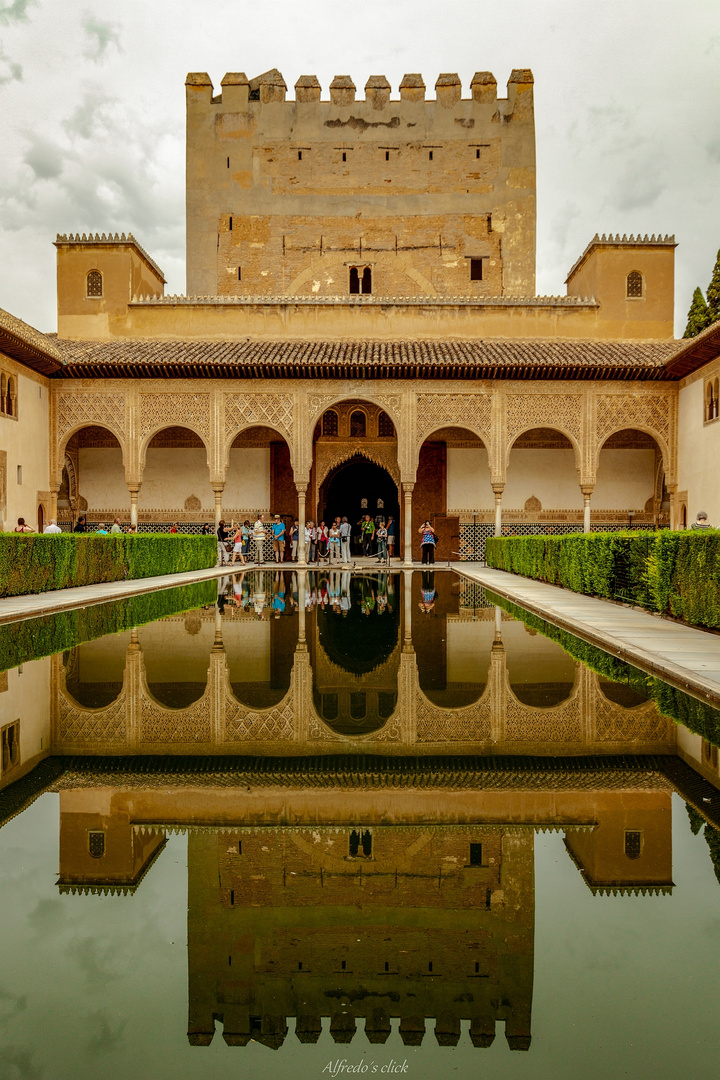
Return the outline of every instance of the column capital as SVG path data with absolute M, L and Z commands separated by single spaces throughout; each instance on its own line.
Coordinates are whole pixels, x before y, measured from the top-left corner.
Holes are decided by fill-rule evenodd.
M 215 494 L 223 494 L 225 484 L 224 481 L 212 481 L 211 484 L 212 489 Z
M 580 484 L 581 490 L 584 497 L 588 498 L 592 495 L 594 488 L 595 484 Z
M 295 485 L 298 495 L 303 495 L 306 493 L 308 485 L 307 483 L 297 483 L 296 481 Z
M 411 495 L 414 489 L 415 483 L 414 481 L 412 482 L 402 482 L 403 491 L 405 495 Z
M 492 482 L 492 489 L 496 498 L 496 499 L 501 496 L 504 490 L 505 482 Z

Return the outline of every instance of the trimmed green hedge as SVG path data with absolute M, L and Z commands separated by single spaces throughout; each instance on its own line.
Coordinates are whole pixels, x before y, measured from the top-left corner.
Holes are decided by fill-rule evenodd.
M 176 534 L 121 534 L 104 536 L 96 534 L 51 534 L 29 535 L 0 533 L 0 596 L 18 596 L 92 584 L 148 577 L 213 567 L 217 560 L 217 542 L 214 536 L 200 536 Z
M 112 633 L 117 633 L 172 615 L 214 604 L 217 599 L 217 584 L 214 578 L 190 585 L 156 591 L 111 602 L 7 624 L 0 628 L 0 672 L 15 667 L 20 664 L 61 652 L 81 643 Z
M 635 603 L 646 608 L 681 618 L 692 625 L 720 628 L 720 530 L 693 530 L 649 532 L 640 531 L 490 538 L 486 542 L 486 559 L 489 566 L 543 581 L 589 595 Z
M 559 644 L 567 653 L 604 678 L 614 682 L 625 684 L 652 699 L 661 714 L 681 724 L 720 748 L 720 711 L 682 691 L 644 672 L 526 610 L 487 589 L 485 598 L 491 603 L 500 607 L 522 622 Z

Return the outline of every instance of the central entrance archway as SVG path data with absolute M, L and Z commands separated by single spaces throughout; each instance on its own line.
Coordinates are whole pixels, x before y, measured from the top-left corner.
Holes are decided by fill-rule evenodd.
M 391 515 L 396 523 L 396 554 L 399 535 L 399 498 L 397 485 L 388 471 L 358 453 L 332 470 L 321 486 L 318 504 L 318 520 L 325 520 L 328 524 L 338 516 L 346 516 L 353 527 L 367 513 L 374 519 L 382 517 L 387 521 Z

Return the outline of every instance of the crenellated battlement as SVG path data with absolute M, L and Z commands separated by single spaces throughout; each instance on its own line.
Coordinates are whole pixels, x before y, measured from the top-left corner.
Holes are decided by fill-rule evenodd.
M 454 108 L 464 101 L 484 105 L 495 104 L 507 106 L 503 111 L 506 117 L 512 117 L 519 92 L 532 100 L 533 75 L 530 69 L 513 69 L 507 83 L 507 98 L 497 98 L 497 81 L 491 72 L 478 71 L 474 74 L 469 84 L 470 96 L 462 98 L 462 83 L 458 73 L 440 73 L 434 85 L 436 94 L 435 99 L 426 99 L 426 86 L 422 75 L 417 73 L 405 74 L 398 87 L 398 98 L 391 98 L 392 87 L 385 75 L 371 75 L 365 84 L 365 99 L 356 99 L 357 87 L 350 75 L 336 75 L 328 87 L 329 98 L 323 100 L 321 85 L 316 75 L 301 75 L 295 83 L 295 99 L 286 100 L 287 84 L 278 69 L 273 69 L 249 80 L 244 72 L 226 73 L 221 82 L 221 92 L 215 96 L 212 80 L 207 72 L 190 72 L 185 80 L 189 95 L 197 102 L 227 108 L 278 103 L 293 104 L 328 104 L 340 107 L 361 104 L 377 109 L 406 102 L 413 103 L 421 102 L 436 103 L 445 108 Z
M 600 235 L 596 233 L 572 267 L 567 276 L 566 283 L 570 280 L 593 250 L 600 247 L 664 247 L 674 249 L 677 245 L 674 235 L 664 234 L 641 235 L 613 234 L 604 234 Z

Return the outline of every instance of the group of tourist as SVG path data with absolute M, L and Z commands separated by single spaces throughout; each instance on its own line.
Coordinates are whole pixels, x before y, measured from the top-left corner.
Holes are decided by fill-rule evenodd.
M 218 547 L 218 565 L 227 565 L 239 562 L 244 566 L 249 560 L 260 566 L 271 561 L 277 564 L 287 561 L 289 544 L 289 561 L 296 562 L 298 558 L 299 536 L 299 520 L 295 519 L 289 529 L 279 514 L 274 515 L 272 522 L 266 523 L 262 514 L 258 515 L 253 525 L 247 519 L 241 524 L 228 526 L 224 520 L 220 521 L 216 531 Z M 337 516 L 329 527 L 324 520 L 317 523 L 311 520 L 307 521 L 304 530 L 306 562 L 349 565 L 351 561 L 351 545 L 353 537 L 353 528 L 346 517 Z M 396 532 L 396 523 L 391 516 L 386 523 L 383 517 L 375 521 L 367 514 L 357 524 L 356 542 L 359 548 L 366 557 L 376 556 L 379 563 L 387 563 L 394 555 Z

